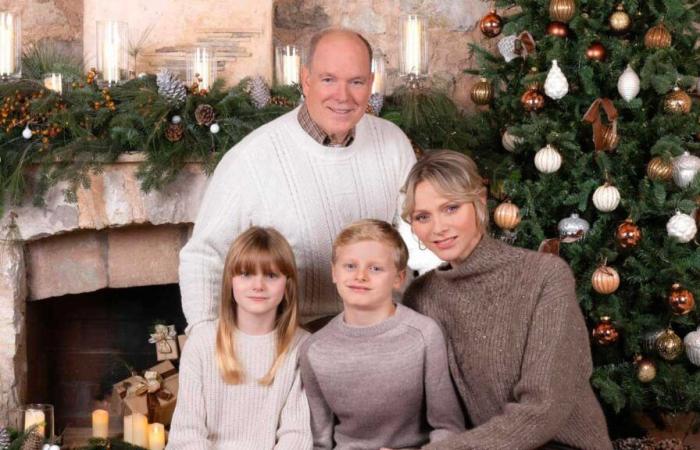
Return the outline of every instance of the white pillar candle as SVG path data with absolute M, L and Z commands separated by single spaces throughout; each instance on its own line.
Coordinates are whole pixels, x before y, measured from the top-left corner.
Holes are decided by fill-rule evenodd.
M 287 46 L 283 59 L 283 77 L 285 85 L 299 84 L 299 76 L 301 61 L 299 53 L 296 47 L 292 46 Z
M 165 447 L 165 438 L 164 425 L 159 423 L 154 423 L 149 425 L 148 438 L 149 442 L 148 446 L 149 450 L 163 450 Z
M 105 410 L 101 409 L 93 410 L 92 417 L 92 436 L 96 438 L 101 438 L 105 439 L 108 437 L 108 433 L 109 413 Z
M 44 86 L 48 89 L 56 92 L 60 94 L 62 93 L 62 74 L 58 73 L 49 73 L 44 78 Z
M 421 56 L 422 51 L 421 46 L 421 23 L 418 17 L 410 14 L 407 18 L 406 29 L 406 44 L 405 49 L 406 73 L 420 75 L 421 67 Z
M 45 436 L 45 415 L 43 411 L 36 409 L 28 409 L 25 411 L 24 426 L 24 432 L 36 425 L 36 430 L 39 435 Z
M 211 60 L 212 56 L 210 50 L 206 48 L 196 48 L 194 56 L 194 68 L 195 76 L 199 76 L 199 89 L 210 89 L 212 83 L 211 64 Z
M 15 52 L 15 24 L 14 17 L 11 13 L 2 12 L 0 15 L 0 76 L 10 76 L 15 70 L 15 61 L 16 57 Z
M 148 449 L 148 423 L 147 418 L 145 415 L 138 413 L 134 413 L 132 416 L 132 444 L 140 446 Z
M 133 423 L 134 423 L 132 415 L 126 415 L 123 420 L 124 424 L 123 429 L 124 437 L 123 435 L 123 440 L 127 443 L 133 444 Z

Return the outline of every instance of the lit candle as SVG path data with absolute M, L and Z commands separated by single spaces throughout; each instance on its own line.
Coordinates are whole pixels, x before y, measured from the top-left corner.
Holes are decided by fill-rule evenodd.
M 405 67 L 407 74 L 413 74 L 420 75 L 421 65 L 421 24 L 418 16 L 410 15 L 407 18 L 405 40 L 406 38 L 405 55 Z
M 15 29 L 14 18 L 12 14 L 3 11 L 0 15 L 0 76 L 10 76 L 15 70 Z
M 104 80 L 111 84 L 120 81 L 119 59 L 120 49 L 123 44 L 121 41 L 118 22 L 110 21 L 105 22 L 104 35 L 104 40 L 103 55 L 104 59 L 103 76 Z
M 134 423 L 132 415 L 125 415 L 124 418 L 124 433 L 123 440 L 127 443 L 133 444 L 133 423 Z
M 297 48 L 293 46 L 286 46 L 284 51 L 282 63 L 283 65 L 283 84 L 287 85 L 298 84 L 299 82 L 299 74 L 301 61 L 299 53 Z
M 149 425 L 148 440 L 148 446 L 149 450 L 163 450 L 165 446 L 165 438 L 164 425 L 159 423 L 154 423 Z
M 62 93 L 62 74 L 58 73 L 49 73 L 44 78 L 44 85 L 47 89 L 52 90 L 60 94 Z
M 211 60 L 212 56 L 210 50 L 206 48 L 196 48 L 194 55 L 194 75 L 199 77 L 199 88 L 208 90 L 212 82 L 211 75 Z
M 134 413 L 132 416 L 132 444 L 146 448 L 148 447 L 148 427 L 149 427 L 147 418 L 145 415 L 138 413 Z
M 25 411 L 24 426 L 24 432 L 35 426 L 37 432 L 41 437 L 45 436 L 45 415 L 43 411 L 36 409 L 28 409 Z
M 372 59 L 372 72 L 374 76 L 371 92 L 373 94 L 384 94 L 385 72 L 385 66 L 383 56 L 379 51 Z
M 102 409 L 98 409 L 92 412 L 92 436 L 96 438 L 101 438 L 106 439 L 108 436 L 108 429 L 109 415 L 107 411 Z

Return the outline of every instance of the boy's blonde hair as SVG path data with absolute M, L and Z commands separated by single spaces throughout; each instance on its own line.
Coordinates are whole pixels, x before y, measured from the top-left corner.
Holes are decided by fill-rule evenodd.
M 483 199 L 485 192 L 484 182 L 478 171 L 477 167 L 473 160 L 465 155 L 451 150 L 441 150 L 427 154 L 416 163 L 410 171 L 401 191 L 405 196 L 401 216 L 406 222 L 411 223 L 411 216 L 415 208 L 415 190 L 417 185 L 425 180 L 450 200 L 462 203 L 473 203 L 476 212 L 478 228 L 483 232 L 488 231 L 489 216 L 487 207 Z
M 334 240 L 332 250 L 332 262 L 336 263 L 337 250 L 338 248 L 362 241 L 374 241 L 386 244 L 394 250 L 394 260 L 396 267 L 399 272 L 406 269 L 408 258 L 408 250 L 398 231 L 390 224 L 384 221 L 373 219 L 366 219 L 354 222 L 343 229 Z
M 251 227 L 240 235 L 232 244 L 227 255 L 223 273 L 219 322 L 216 341 L 216 359 L 222 379 L 228 384 L 241 384 L 244 380 L 243 369 L 235 353 L 234 333 L 237 328 L 237 306 L 232 291 L 232 278 L 243 273 L 263 273 L 278 272 L 286 276 L 286 283 L 284 297 L 278 307 L 275 324 L 276 340 L 276 357 L 269 371 L 258 381 L 262 385 L 268 386 L 273 382 L 276 372 L 283 362 L 287 352 L 294 339 L 298 326 L 297 297 L 298 277 L 293 251 L 287 241 L 279 232 L 272 228 Z

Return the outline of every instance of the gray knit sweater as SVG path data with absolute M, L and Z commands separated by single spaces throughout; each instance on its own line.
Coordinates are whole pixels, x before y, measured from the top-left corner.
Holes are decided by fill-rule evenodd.
M 485 235 L 467 260 L 455 267 L 443 266 L 415 280 L 405 293 L 404 304 L 436 320 L 444 329 L 448 343 L 450 370 L 474 428 L 426 448 L 446 450 L 482 449 L 495 450 L 533 449 L 554 442 L 582 449 L 612 449 L 602 411 L 589 383 L 592 365 L 587 329 L 575 295 L 575 281 L 568 264 L 555 256 L 512 247 Z
M 344 322 L 342 313 L 336 317 L 325 327 L 310 337 L 302 348 L 300 360 L 302 379 L 311 410 L 311 427 L 313 432 L 315 449 L 362 450 L 376 450 L 382 447 L 397 449 L 418 447 L 429 442 L 435 442 L 464 430 L 464 419 L 449 375 L 446 346 L 442 333 L 434 321 L 399 304 L 394 315 L 376 325 L 365 327 L 350 326 Z

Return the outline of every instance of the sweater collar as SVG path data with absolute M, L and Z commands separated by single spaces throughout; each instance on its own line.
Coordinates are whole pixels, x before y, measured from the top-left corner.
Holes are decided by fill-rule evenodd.
M 403 321 L 406 313 L 406 307 L 398 303 L 396 305 L 396 310 L 393 315 L 375 325 L 365 326 L 356 326 L 347 324 L 344 320 L 344 314 L 342 313 L 335 317 L 332 322 L 338 331 L 344 335 L 354 337 L 371 337 L 380 335 L 394 328 Z
M 435 273 L 439 277 L 451 280 L 470 277 L 480 274 L 489 272 L 507 262 L 512 262 L 513 253 L 509 251 L 510 246 L 489 236 L 488 234 L 484 234 L 479 242 L 468 257 L 459 264 L 453 265 L 449 263 L 445 263 L 435 269 Z

